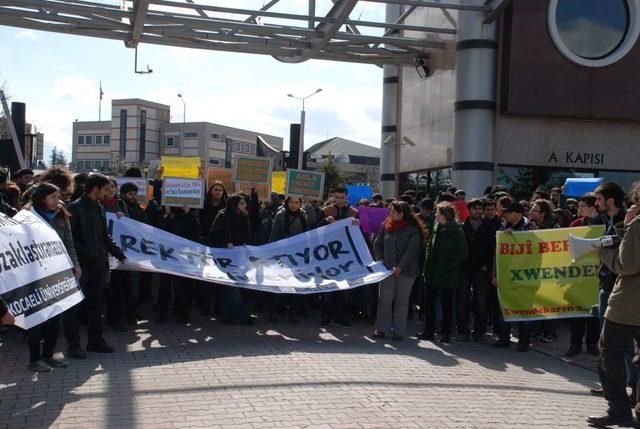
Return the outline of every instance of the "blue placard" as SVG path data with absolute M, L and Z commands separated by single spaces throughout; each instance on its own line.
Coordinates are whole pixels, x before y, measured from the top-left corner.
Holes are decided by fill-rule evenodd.
M 563 194 L 569 197 L 580 197 L 588 193 L 595 191 L 595 189 L 603 183 L 604 179 L 605 178 L 600 177 L 596 178 L 567 178 L 565 184 L 566 188 Z
M 370 201 L 373 195 L 373 192 L 371 187 L 367 185 L 366 186 L 362 185 L 347 185 L 348 197 L 349 202 L 352 206 L 356 206 L 362 198 L 369 199 Z

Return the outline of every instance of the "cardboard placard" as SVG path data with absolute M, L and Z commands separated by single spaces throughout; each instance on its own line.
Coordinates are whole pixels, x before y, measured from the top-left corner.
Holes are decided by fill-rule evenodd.
M 271 201 L 271 188 L 269 184 L 257 184 L 256 182 L 255 186 L 258 196 L 261 201 Z M 251 194 L 252 182 L 235 182 L 235 192 L 243 192 L 250 195 Z
M 138 187 L 137 199 L 140 204 L 145 204 L 148 202 L 151 195 L 149 192 L 148 179 L 144 178 L 120 177 L 115 177 L 117 184 L 117 195 L 120 196 L 120 187 L 126 183 L 132 183 Z
M 191 208 L 203 208 L 205 194 L 204 183 L 203 179 L 193 179 L 183 178 L 165 177 L 163 181 L 162 194 L 162 206 L 177 207 L 187 206 Z
M 200 157 L 188 157 L 166 156 L 161 156 L 162 164 L 163 178 L 169 177 L 178 178 L 188 178 L 197 179 L 202 178 L 203 174 L 202 169 L 202 162 Z
M 232 169 L 220 168 L 209 168 L 207 176 L 207 185 L 206 190 L 208 190 L 215 181 L 221 181 L 227 193 L 233 193 L 235 188 L 232 177 L 233 173 Z
M 235 182 L 253 182 L 257 184 L 270 184 L 272 165 L 273 160 L 270 158 L 266 158 L 238 155 L 236 158 L 233 177 Z
M 274 171 L 272 174 L 272 191 L 277 193 L 280 195 L 285 195 L 286 191 L 286 171 Z
M 363 232 L 370 234 L 374 234 L 379 232 L 390 213 L 390 210 L 386 208 L 371 207 L 363 206 L 358 206 L 357 209 L 359 213 L 359 218 Z
M 321 200 L 322 198 L 324 187 L 324 173 L 320 172 L 291 169 L 287 169 L 286 190 L 285 195 L 290 196 L 289 195 Z

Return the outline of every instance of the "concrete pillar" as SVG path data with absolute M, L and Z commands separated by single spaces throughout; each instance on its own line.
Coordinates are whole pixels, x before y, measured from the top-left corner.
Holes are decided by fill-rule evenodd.
M 380 182 L 380 191 L 384 198 L 394 198 L 396 186 L 395 180 L 396 158 L 396 143 L 400 143 L 398 140 L 400 123 L 397 123 L 399 84 L 399 66 L 391 65 L 385 65 L 383 68 L 383 91 L 381 131 Z M 387 4 L 385 18 L 387 23 L 394 23 L 400 15 L 400 6 L 395 4 Z
M 496 105 L 496 90 L 497 32 L 496 24 L 483 24 L 487 13 L 461 10 L 458 15 L 456 54 L 456 87 L 454 141 L 452 170 L 453 169 L 453 185 L 465 190 L 468 196 L 481 196 L 485 187 L 494 184 L 495 179 L 494 170 L 494 140 Z M 483 5 L 485 0 L 471 0 L 466 3 Z

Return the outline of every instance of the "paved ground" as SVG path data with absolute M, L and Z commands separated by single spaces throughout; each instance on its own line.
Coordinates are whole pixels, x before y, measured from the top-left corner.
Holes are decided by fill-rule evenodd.
M 0 350 L 0 428 L 40 427 L 73 428 L 193 427 L 226 428 L 410 428 L 583 428 L 585 415 L 604 410 L 604 400 L 588 395 L 588 388 L 596 386 L 596 374 L 592 371 L 537 352 L 521 353 L 512 350 L 495 350 L 484 344 L 456 342 L 446 345 L 411 339 L 401 343 L 371 340 L 371 325 L 356 324 L 351 329 L 333 326 L 321 331 L 315 317 L 297 325 L 282 323 L 268 325 L 264 320 L 251 327 L 223 325 L 207 318 L 196 318 L 190 326 L 139 324 L 134 333 L 105 332 L 118 351 L 112 355 L 91 354 L 87 361 L 73 361 L 69 368 L 42 375 L 33 375 L 26 371 L 27 351 L 18 334 L 4 335 Z M 417 324 L 412 324 L 411 332 L 417 331 Z

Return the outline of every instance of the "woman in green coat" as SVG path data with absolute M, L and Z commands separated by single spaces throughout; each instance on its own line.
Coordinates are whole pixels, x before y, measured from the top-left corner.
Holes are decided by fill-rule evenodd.
M 426 315 L 424 331 L 418 335 L 418 339 L 431 340 L 435 339 L 436 303 L 438 296 L 441 296 L 442 307 L 441 342 L 449 342 L 454 310 L 454 294 L 460 283 L 461 264 L 468 258 L 468 246 L 463 229 L 456 219 L 456 214 L 452 205 L 448 201 L 437 204 L 436 211 L 436 225 L 427 246 L 423 275 L 426 288 Z

